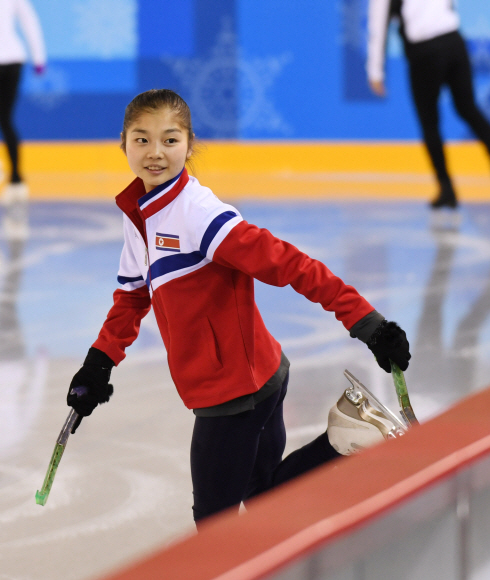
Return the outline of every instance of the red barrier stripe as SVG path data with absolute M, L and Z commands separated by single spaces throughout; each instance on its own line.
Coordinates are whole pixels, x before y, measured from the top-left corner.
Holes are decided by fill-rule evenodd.
M 378 494 L 341 512 L 314 524 L 241 565 L 215 578 L 215 580 L 248 580 L 260 578 L 265 574 L 280 568 L 286 563 L 306 553 L 311 552 L 314 546 L 324 544 L 327 539 L 331 539 L 373 517 L 381 514 L 400 502 L 457 469 L 462 467 L 470 461 L 479 457 L 490 450 L 490 436 L 462 450 L 457 452 L 409 478 Z
M 403 438 L 387 442 L 353 457 L 340 459 L 254 500 L 248 508 L 248 513 L 239 517 L 227 513 L 211 518 L 202 531 L 175 544 L 105 580 L 251 580 L 260 580 L 287 564 L 367 522 L 438 481 L 451 475 L 490 453 L 490 389 L 471 396 L 440 416 L 412 430 Z

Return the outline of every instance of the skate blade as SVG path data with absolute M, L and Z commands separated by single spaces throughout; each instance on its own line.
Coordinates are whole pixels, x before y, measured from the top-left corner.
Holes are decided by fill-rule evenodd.
M 354 391 L 359 391 L 369 402 L 373 407 L 387 416 L 394 424 L 398 428 L 405 432 L 407 431 L 410 426 L 405 420 L 402 414 L 401 419 L 381 402 L 380 400 L 351 373 L 346 369 L 343 373 L 352 385 L 351 389 Z

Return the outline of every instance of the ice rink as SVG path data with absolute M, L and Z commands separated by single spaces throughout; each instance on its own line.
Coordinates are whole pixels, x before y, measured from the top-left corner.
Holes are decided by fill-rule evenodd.
M 77 580 L 95 578 L 185 534 L 194 533 L 189 457 L 193 415 L 180 401 L 169 375 L 164 347 L 151 312 L 144 321 L 140 335 L 112 376 L 115 393 L 109 404 L 97 409 L 71 437 L 46 507 L 35 505 L 34 494 L 41 486 L 56 438 L 69 411 L 65 399 L 69 383 L 95 338 L 112 302 L 122 241 L 122 215 L 113 202 L 32 202 L 24 215 L 19 207 L 1 208 L 0 285 L 0 386 L 2 393 L 0 412 L 0 580 Z M 490 384 L 490 206 L 478 203 L 462 205 L 459 223 L 446 214 L 435 217 L 423 202 L 295 201 L 242 201 L 235 204 L 244 218 L 295 244 L 359 290 L 386 318 L 395 320 L 407 331 L 413 358 L 406 377 L 414 409 L 422 422 L 465 396 Z M 274 288 L 256 282 L 256 300 L 270 330 L 281 343 L 292 364 L 286 412 L 289 451 L 325 430 L 328 411 L 348 385 L 342 370 L 349 369 L 387 405 L 397 408 L 391 377 L 377 367 L 368 348 L 350 336 L 336 318 L 288 288 Z

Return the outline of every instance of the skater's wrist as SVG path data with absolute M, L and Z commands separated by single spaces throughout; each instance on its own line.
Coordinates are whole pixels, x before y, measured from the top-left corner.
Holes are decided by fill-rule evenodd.
M 350 337 L 357 338 L 366 344 L 379 326 L 383 320 L 385 320 L 384 316 L 375 310 L 374 310 L 362 318 L 355 324 L 351 327 L 350 332 Z
M 104 352 L 94 347 L 90 347 L 90 348 L 86 357 L 83 364 L 86 365 L 96 365 L 102 367 L 102 368 L 111 370 L 115 365 L 114 361 Z

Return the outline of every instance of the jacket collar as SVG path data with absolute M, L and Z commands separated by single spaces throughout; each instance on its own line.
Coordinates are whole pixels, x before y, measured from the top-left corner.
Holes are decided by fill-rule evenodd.
M 185 166 L 179 175 L 168 181 L 156 187 L 149 192 L 146 192 L 143 182 L 139 177 L 135 178 L 121 193 L 116 196 L 116 203 L 121 210 L 125 213 L 145 238 L 144 220 L 155 214 L 173 201 L 180 193 L 188 182 L 189 177 Z
M 172 187 L 179 179 L 182 175 L 184 168 L 178 175 L 167 181 L 157 186 L 144 195 L 138 199 L 138 204 L 141 210 L 142 210 L 156 200 L 156 198 L 168 192 Z

